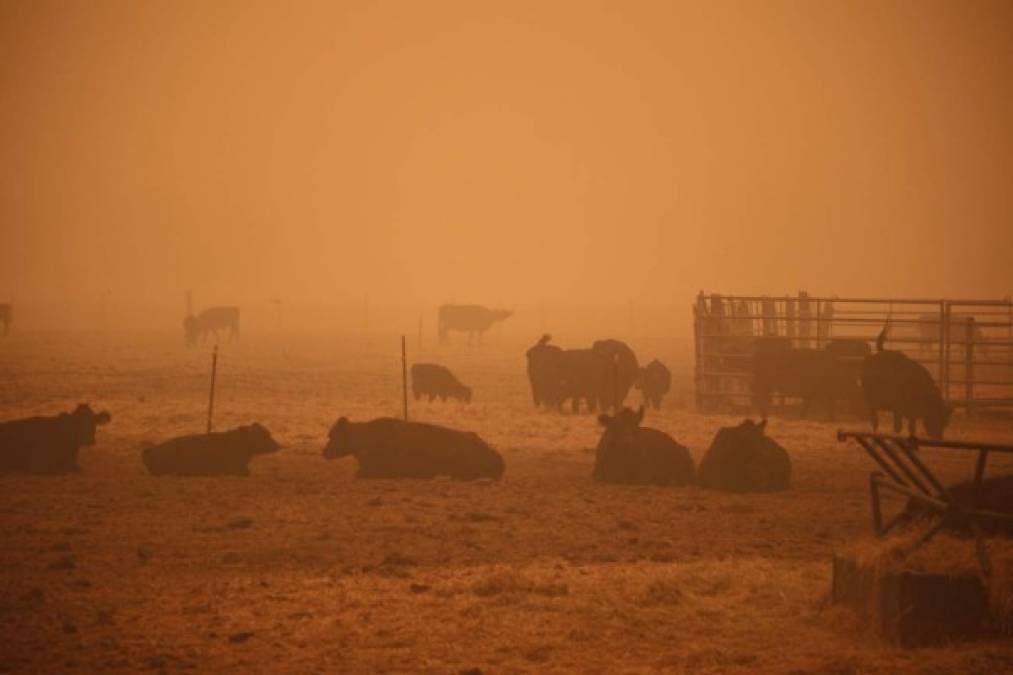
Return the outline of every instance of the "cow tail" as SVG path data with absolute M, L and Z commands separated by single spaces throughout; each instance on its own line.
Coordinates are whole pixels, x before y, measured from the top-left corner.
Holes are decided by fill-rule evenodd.
M 889 323 L 886 323 L 883 328 L 879 334 L 876 341 L 877 352 L 881 352 L 884 351 L 884 345 L 887 335 L 889 327 Z

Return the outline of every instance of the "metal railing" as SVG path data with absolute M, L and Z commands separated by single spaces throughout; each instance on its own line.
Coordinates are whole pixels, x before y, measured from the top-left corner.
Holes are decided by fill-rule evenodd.
M 693 307 L 694 325 L 696 394 L 698 408 L 705 409 L 739 404 L 748 396 L 753 374 L 752 357 L 758 339 L 784 340 L 797 348 L 822 349 L 834 340 L 858 340 L 873 346 L 884 325 L 890 324 L 885 348 L 901 351 L 926 366 L 938 384 L 944 399 L 951 405 L 968 408 L 991 406 L 1013 406 L 1013 300 L 973 300 L 810 297 L 803 292 L 796 296 L 729 296 L 701 293 Z

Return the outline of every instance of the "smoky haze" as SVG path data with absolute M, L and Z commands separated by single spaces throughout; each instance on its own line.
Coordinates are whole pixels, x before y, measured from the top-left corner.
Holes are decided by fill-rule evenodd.
M 407 317 L 450 300 L 513 307 L 530 315 L 577 307 L 619 316 L 674 317 L 673 330 L 684 326 L 696 291 L 935 297 L 1003 297 L 1013 288 L 1013 4 L 1002 2 L 503 3 L 1 2 L 0 7 L 0 129 L 4 158 L 0 166 L 0 301 L 14 301 L 27 325 L 88 324 L 99 307 L 109 325 L 179 326 L 185 289 L 193 289 L 196 307 L 222 303 L 259 308 L 267 326 L 272 306 L 288 308 L 290 327 L 351 324 L 350 316 Z

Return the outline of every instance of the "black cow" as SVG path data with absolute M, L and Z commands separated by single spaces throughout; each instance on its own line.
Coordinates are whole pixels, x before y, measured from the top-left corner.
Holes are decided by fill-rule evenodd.
M 644 408 L 642 405 L 636 413 L 624 406 L 614 417 L 603 414 L 597 419 L 605 429 L 597 446 L 595 464 L 592 476 L 595 481 L 624 484 L 683 485 L 693 482 L 695 475 L 694 463 L 687 448 L 677 443 L 672 437 L 656 429 L 640 426 L 644 415 Z
M 258 423 L 226 431 L 177 437 L 145 448 L 142 453 L 143 462 L 151 475 L 198 476 L 249 476 L 249 461 L 255 456 L 276 452 L 281 446 L 274 441 L 267 429 Z
M 412 389 L 415 400 L 427 395 L 429 402 L 438 397 L 442 402 L 449 398 L 453 398 L 466 403 L 471 402 L 472 390 L 460 382 L 448 368 L 439 364 L 419 363 L 413 365 L 411 369 L 412 381 Z
M 534 346 L 527 350 L 526 354 L 528 375 L 535 407 L 544 404 L 547 408 L 558 409 L 562 404 L 563 397 L 564 363 L 563 350 L 557 346 L 548 344 L 551 339 L 551 335 L 545 334 Z
M 949 486 L 948 491 L 959 508 L 984 511 L 1013 517 L 1013 475 L 1002 475 L 984 479 L 978 486 L 972 480 Z M 899 524 L 909 524 L 916 521 L 940 516 L 917 500 L 909 498 L 904 511 L 899 520 Z M 990 535 L 1013 537 L 1013 521 L 990 518 L 984 518 L 979 520 L 983 532 Z M 968 521 L 959 517 L 951 517 L 946 528 L 962 534 L 969 535 L 973 532 Z
M 754 377 L 752 385 L 753 404 L 765 419 L 769 410 L 771 394 L 776 393 L 802 399 L 801 417 L 806 417 L 813 402 L 818 401 L 824 405 L 830 417 L 834 417 L 838 400 L 843 400 L 856 407 L 861 400 L 858 368 L 853 357 L 840 355 L 841 351 L 856 350 L 856 345 L 841 342 L 822 350 L 803 348 L 796 349 L 779 342 L 765 342 L 757 342 L 757 349 L 754 359 Z
M 671 390 L 671 371 L 656 358 L 642 369 L 636 385 L 642 391 L 644 402 L 654 407 L 655 410 L 660 410 L 663 397 Z
M 457 480 L 500 479 L 504 471 L 504 462 L 500 454 L 488 445 L 476 433 L 459 431 L 435 425 L 390 418 L 380 418 L 367 422 L 355 423 L 342 416 L 330 430 L 328 443 L 322 453 L 327 460 L 353 455 L 359 464 L 356 478 L 406 478 L 429 479 L 439 476 L 446 476 Z
M 622 341 L 611 339 L 595 341 L 592 346 L 592 350 L 602 356 L 608 364 L 607 370 L 602 389 L 599 394 L 599 400 L 603 408 L 611 408 L 617 411 L 623 404 L 630 390 L 637 381 L 640 371 L 638 360 L 632 349 Z
M 438 328 L 439 340 L 442 344 L 447 341 L 449 331 L 468 332 L 468 341 L 470 345 L 476 336 L 481 345 L 483 333 L 494 324 L 512 316 L 513 310 L 492 310 L 480 305 L 448 305 L 438 307 Z
M 207 308 L 195 316 L 191 315 L 186 317 L 183 322 L 185 338 L 188 345 L 195 345 L 198 341 L 203 342 L 208 333 L 212 333 L 217 343 L 220 330 L 228 330 L 230 340 L 237 339 L 239 334 L 239 308 L 232 306 L 221 306 Z
M 697 482 L 701 487 L 732 492 L 767 492 L 785 490 L 790 487 L 791 461 L 785 449 L 765 435 L 766 420 L 757 424 L 751 420 L 746 420 L 734 427 L 724 427 L 719 430 L 699 465 L 697 475 Z
M 939 389 L 927 369 L 901 352 L 883 349 L 888 327 L 884 327 L 877 339 L 877 352 L 864 359 L 861 370 L 861 385 L 873 430 L 878 430 L 878 414 L 880 410 L 893 412 L 894 431 L 899 434 L 905 417 L 909 423 L 909 433 L 915 434 L 917 420 L 921 419 L 929 436 L 940 440 L 953 410 L 944 403 Z
M 13 307 L 10 303 L 0 304 L 0 320 L 3 324 L 3 334 L 5 337 L 9 334 L 10 328 L 13 322 Z
M 81 404 L 72 412 L 50 417 L 34 417 L 0 423 L 0 473 L 20 473 L 57 474 L 79 471 L 78 454 L 81 446 L 95 445 L 96 426 L 107 424 L 112 418 L 108 412 L 95 413 L 87 404 Z
M 609 384 L 614 378 L 610 377 L 610 362 L 603 354 L 592 349 L 568 349 L 563 351 L 561 363 L 563 374 L 561 385 L 561 403 L 570 399 L 573 413 L 579 413 L 582 399 L 586 404 L 588 411 L 592 413 L 597 410 L 600 402 L 604 407 L 607 395 L 605 391 Z

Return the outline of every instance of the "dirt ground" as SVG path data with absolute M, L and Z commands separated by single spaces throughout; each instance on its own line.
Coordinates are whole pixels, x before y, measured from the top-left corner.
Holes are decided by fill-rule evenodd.
M 329 426 L 342 414 L 356 420 L 400 414 L 400 365 L 397 339 L 251 335 L 221 350 L 215 424 L 218 430 L 259 420 L 285 448 L 253 463 L 250 478 L 192 479 L 149 477 L 138 458 L 143 443 L 204 429 L 210 348 L 185 350 L 178 335 L 15 334 L 0 343 L 0 419 L 61 412 L 85 400 L 114 419 L 81 454 L 82 473 L 63 477 L 0 476 L 0 672 L 28 672 L 456 672 L 703 673 L 996 673 L 1013 670 L 1013 640 L 997 638 L 943 648 L 900 650 L 874 638 L 845 610 L 827 605 L 832 554 L 869 531 L 868 476 L 872 463 L 856 447 L 836 442 L 837 427 L 864 427 L 862 420 L 814 421 L 774 417 L 767 431 L 790 451 L 794 488 L 783 494 L 740 496 L 681 489 L 601 486 L 589 481 L 598 430 L 593 416 L 539 412 L 531 404 L 521 343 L 499 336 L 480 347 L 409 348 L 411 359 L 444 362 L 476 391 L 473 403 L 411 403 L 412 417 L 475 431 L 504 454 L 508 469 L 501 483 L 354 481 L 354 460 L 325 461 L 320 455 Z M 716 429 L 739 418 L 693 412 L 690 344 L 679 339 L 631 341 L 643 362 L 658 357 L 672 365 L 676 388 L 660 413 L 649 412 L 645 423 L 671 433 L 700 459 Z M 1010 442 L 1013 434 L 1011 418 L 969 418 L 957 414 L 949 437 Z M 973 460 L 925 449 L 928 461 L 950 480 L 972 475 Z M 990 471 L 1013 471 L 1013 463 L 996 460 Z

